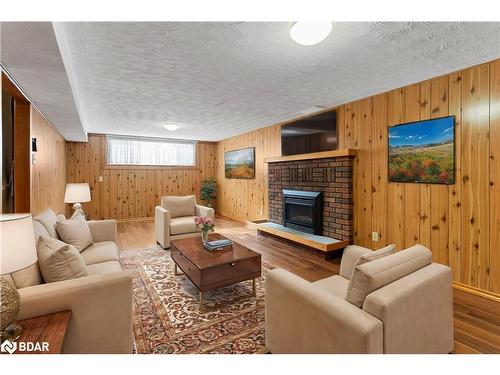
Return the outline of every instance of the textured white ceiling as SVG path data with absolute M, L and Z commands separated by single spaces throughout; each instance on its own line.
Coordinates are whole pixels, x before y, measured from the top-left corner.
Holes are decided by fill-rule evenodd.
M 67 139 L 82 141 L 86 140 L 86 133 L 81 124 L 64 65 L 59 50 L 51 22 L 1 22 L 0 27 L 1 34 L 0 45 L 1 62 L 42 112 L 61 133 Z
M 293 42 L 289 36 L 290 23 L 114 23 L 55 23 L 54 29 L 80 116 L 86 130 L 90 132 L 168 137 L 204 140 L 217 140 L 298 117 L 301 110 L 315 106 L 330 107 L 443 74 L 500 57 L 500 23 L 334 23 L 332 32 L 326 40 L 316 46 L 302 46 Z M 169 121 L 181 125 L 177 131 L 169 132 L 161 126 Z M 65 126 L 54 119 L 55 126 Z

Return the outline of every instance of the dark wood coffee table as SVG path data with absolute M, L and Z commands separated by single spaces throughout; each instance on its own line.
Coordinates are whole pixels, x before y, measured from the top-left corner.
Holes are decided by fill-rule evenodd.
M 234 242 L 232 247 L 225 248 L 213 252 L 206 250 L 203 246 L 201 237 L 195 237 L 175 240 L 171 242 L 171 256 L 175 264 L 174 269 L 175 275 L 182 275 L 182 273 L 178 273 L 177 267 L 179 267 L 183 272 L 199 290 L 200 304 L 200 310 L 203 306 L 204 292 L 248 280 L 253 280 L 253 296 L 256 296 L 255 285 L 255 279 L 261 276 L 261 254 L 255 252 L 238 243 Z M 208 235 L 210 240 L 226 239 L 222 235 L 216 233 Z

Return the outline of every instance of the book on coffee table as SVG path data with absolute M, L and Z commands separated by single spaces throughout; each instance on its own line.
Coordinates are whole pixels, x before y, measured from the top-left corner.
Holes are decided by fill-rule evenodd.
M 233 241 L 226 239 L 222 240 L 220 240 L 208 241 L 203 244 L 204 248 L 210 251 L 219 250 L 223 249 L 225 247 L 231 246 L 233 245 Z

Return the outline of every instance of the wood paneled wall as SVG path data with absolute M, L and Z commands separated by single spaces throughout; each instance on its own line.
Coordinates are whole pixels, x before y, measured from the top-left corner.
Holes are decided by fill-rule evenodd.
M 154 217 L 154 207 L 159 204 L 162 195 L 182 195 L 195 194 L 199 198 L 200 183 L 204 179 L 215 176 L 216 166 L 216 144 L 199 142 L 197 146 L 197 168 L 163 168 L 159 167 L 147 168 L 131 168 L 115 167 L 114 169 L 106 167 L 106 138 L 102 135 L 89 135 L 88 143 L 67 142 L 67 182 L 86 182 L 90 183 L 92 201 L 83 205 L 86 213 L 93 219 L 100 219 L 113 218 L 121 220 L 149 217 Z M 66 210 L 67 215 L 71 212 L 71 208 L 68 204 Z M 99 176 L 103 176 L 103 181 L 99 183 Z
M 217 170 L 218 192 L 217 210 L 219 214 L 242 221 L 251 220 L 267 219 L 268 215 L 268 199 L 267 166 L 264 162 L 264 158 L 281 155 L 281 140 L 280 125 L 276 125 L 247 133 L 224 140 L 217 143 Z M 250 180 L 238 179 L 226 179 L 224 167 L 224 152 L 243 148 L 247 147 L 255 147 L 255 159 L 256 163 L 255 172 L 255 178 Z
M 360 152 L 355 160 L 354 184 L 355 188 L 355 243 L 375 248 L 388 243 L 395 243 L 400 250 L 420 242 L 432 250 L 434 261 L 452 266 L 455 281 L 486 290 L 500 292 L 500 271 L 498 267 L 500 255 L 499 229 L 500 225 L 500 210 L 498 210 L 500 171 L 498 164 L 500 138 L 498 106 L 500 59 L 491 63 L 478 66 L 344 105 L 339 107 L 341 136 L 339 140 L 341 148 L 348 147 L 358 148 Z M 406 122 L 442 117 L 454 114 L 456 121 L 456 183 L 451 186 L 444 185 L 387 183 L 387 127 Z M 380 232 L 381 242 L 371 241 L 371 231 Z
M 500 59 L 491 62 L 343 105 L 338 107 L 339 148 L 354 148 L 358 150 L 354 168 L 354 209 L 355 243 L 377 249 L 388 243 L 395 243 L 399 250 L 419 242 L 432 249 L 434 261 L 451 265 L 454 281 L 500 294 Z M 442 117 L 454 114 L 456 121 L 456 184 L 450 185 L 388 183 L 387 170 L 387 147 L 388 127 L 407 122 Z M 227 139 L 218 143 L 218 177 L 220 189 L 219 213 L 240 220 L 267 218 L 267 185 L 265 167 L 261 156 L 280 156 L 279 125 Z M 262 173 L 253 181 L 224 179 L 223 151 L 252 146 L 256 145 L 257 157 L 256 171 Z M 371 238 L 371 232 L 380 232 L 380 241 L 374 242 Z
M 31 212 L 34 216 L 47 208 L 51 208 L 57 213 L 65 213 L 64 198 L 66 179 L 65 140 L 55 128 L 31 105 L 31 137 L 35 137 L 37 140 L 38 151 L 36 155 L 36 164 L 31 166 Z

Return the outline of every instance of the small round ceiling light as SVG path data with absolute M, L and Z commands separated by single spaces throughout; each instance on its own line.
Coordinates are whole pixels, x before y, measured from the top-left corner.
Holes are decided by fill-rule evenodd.
M 173 124 L 165 124 L 164 127 L 166 130 L 173 131 L 177 130 L 179 127 L 179 125 Z
M 290 32 L 290 36 L 295 42 L 299 44 L 308 46 L 317 44 L 324 40 L 330 33 L 332 28 L 332 22 L 294 22 L 291 27 Z

